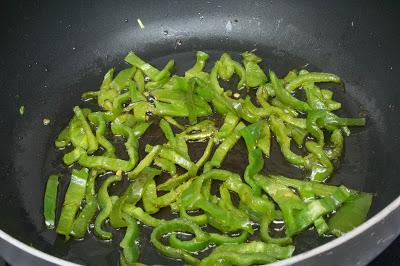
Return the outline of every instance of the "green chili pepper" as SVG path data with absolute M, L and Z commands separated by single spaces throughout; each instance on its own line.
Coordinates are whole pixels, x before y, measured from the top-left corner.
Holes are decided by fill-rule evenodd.
M 372 194 L 366 193 L 361 192 L 354 196 L 353 196 L 340 207 L 333 216 L 329 219 L 328 224 L 331 233 L 337 236 L 340 236 L 345 233 L 350 231 L 364 222 L 370 208 L 372 200 Z
M 124 88 L 128 87 L 134 76 L 136 69 L 136 67 L 132 67 L 120 71 L 117 75 L 113 80 L 110 85 L 111 88 L 117 90 L 115 91 L 121 92 Z
M 117 182 L 121 180 L 121 176 L 114 175 L 109 177 L 108 177 L 103 183 L 100 188 L 98 193 L 98 197 L 99 207 L 100 211 L 95 220 L 95 224 L 94 231 L 97 236 L 103 239 L 111 239 L 112 237 L 112 233 L 104 230 L 102 227 L 104 222 L 109 216 L 111 212 L 112 208 L 112 201 L 110 197 L 108 192 L 108 188 L 111 184 L 112 183 Z
M 308 151 L 313 155 L 310 160 L 310 157 L 306 157 L 305 162 L 305 167 L 312 170 L 310 177 L 311 180 L 320 182 L 324 182 L 329 178 L 333 171 L 333 166 L 330 160 L 321 146 L 316 143 L 311 141 L 307 141 L 305 145 Z M 312 158 L 317 158 L 315 159 Z
M 174 60 L 169 60 L 164 68 L 157 74 L 153 80 L 156 82 L 169 78 L 171 74 L 171 70 L 173 69 L 175 62 Z
M 257 146 L 257 140 L 259 140 L 262 123 L 260 121 L 248 126 L 241 129 L 240 132 L 245 141 L 248 152 L 248 159 L 249 163 L 245 170 L 244 177 L 245 181 L 251 186 L 253 190 L 256 195 L 261 195 L 261 189 L 258 185 L 253 179 L 254 175 L 258 174 L 262 170 L 264 165 L 264 161 L 262 155 L 262 151 Z
M 291 237 L 285 236 L 286 237 L 275 238 L 277 237 L 272 237 L 269 233 L 269 226 L 273 220 L 268 216 L 270 215 L 265 215 L 261 221 L 260 224 L 260 235 L 262 240 L 267 243 L 271 243 L 281 245 L 285 245 L 290 244 L 293 242 Z
M 334 148 L 325 151 L 326 154 L 329 159 L 334 160 L 332 159 L 337 159 L 340 157 L 343 150 L 344 141 L 343 136 L 340 129 L 337 129 L 333 131 L 330 137 L 330 142 L 332 143 L 333 147 Z
M 298 166 L 304 166 L 304 158 L 296 154 L 291 151 L 290 146 L 291 138 L 287 135 L 289 135 L 288 129 L 285 126 L 282 120 L 274 116 L 270 116 L 270 127 L 273 133 L 275 134 L 277 142 L 279 143 L 283 155 L 284 155 L 285 159 L 289 161 L 291 163 Z
M 87 182 L 86 191 L 85 205 L 84 207 L 75 220 L 72 226 L 71 234 L 76 238 L 83 238 L 88 230 L 88 227 L 97 210 L 98 202 L 95 190 L 95 180 L 98 174 L 96 170 L 90 170 L 89 177 Z
M 137 261 L 139 257 L 139 248 L 137 244 L 137 241 L 139 237 L 139 228 L 136 222 L 136 220 L 129 216 L 125 214 L 123 215 L 124 219 L 127 223 L 127 227 L 126 232 L 124 237 L 120 243 L 120 247 L 124 250 L 123 251 L 122 253 L 127 263 L 133 263 Z
M 145 83 L 144 78 L 143 72 L 139 69 L 137 69 L 134 76 L 134 80 L 137 86 L 139 92 L 143 92 L 144 90 Z
M 166 220 L 160 219 L 158 219 L 153 217 L 147 213 L 143 211 L 144 210 L 139 207 L 136 207 L 129 204 L 124 206 L 123 211 L 128 214 L 132 216 L 136 219 L 149 226 L 155 227 L 160 225 L 164 223 L 165 221 Z
M 55 146 L 60 149 L 63 148 L 67 147 L 71 142 L 69 134 L 69 125 L 63 129 L 60 133 L 55 141 Z
M 235 128 L 237 124 L 238 124 L 240 119 L 236 115 L 228 112 L 224 119 L 224 123 L 223 124 L 219 130 L 216 135 L 216 139 L 221 140 L 225 139 Z
M 58 180 L 60 175 L 50 175 L 47 182 L 45 191 L 43 212 L 47 228 L 52 229 L 54 228 L 55 224 L 55 213 L 57 202 L 57 194 L 59 181 Z
M 253 242 L 238 244 L 224 244 L 214 249 L 209 256 L 202 260 L 200 264 L 201 266 L 216 265 L 243 265 L 264 264 L 276 261 L 278 259 L 283 259 L 287 258 L 291 256 L 294 250 L 294 246 L 290 246 L 282 247 L 278 245 L 255 241 L 251 241 Z
M 304 111 L 310 111 L 311 107 L 305 102 L 299 100 L 290 94 L 290 92 L 284 88 L 283 87 L 280 80 L 277 77 L 275 73 L 271 70 L 270 69 L 269 75 L 270 73 L 270 78 L 277 98 L 283 103 L 297 110 Z
M 106 132 L 106 122 L 103 116 L 103 113 L 99 112 L 94 112 L 96 113 L 90 113 L 88 117 L 91 122 L 97 125 L 96 136 L 96 138 L 99 144 L 106 149 L 106 155 L 110 157 L 115 157 L 115 148 L 104 136 Z
M 202 79 L 207 80 L 209 79 L 209 74 L 203 71 L 204 68 L 207 60 L 209 56 L 207 53 L 201 51 L 197 51 L 196 56 L 196 62 L 194 66 L 185 72 L 185 78 L 189 79 L 193 77 L 197 77 Z
M 280 101 L 276 98 L 274 98 L 271 100 L 271 104 L 276 107 L 280 108 L 283 112 L 293 117 L 296 117 L 300 114 L 297 111 L 292 108 L 287 106 Z
M 85 195 L 86 184 L 88 176 L 88 168 L 83 168 L 80 170 L 72 169 L 71 180 L 66 193 L 61 211 L 61 213 L 58 224 L 56 230 L 58 234 L 66 235 L 65 236 L 68 241 L 71 230 L 75 216 L 78 210 Z
M 176 167 L 174 163 L 166 159 L 156 156 L 154 159 L 154 164 L 159 167 L 164 171 L 169 173 L 172 176 L 176 175 Z
M 240 79 L 238 83 L 237 88 L 240 88 L 244 86 L 246 81 L 246 74 L 245 70 L 241 64 L 235 61 L 231 58 L 229 54 L 225 53 L 223 53 L 219 61 L 221 63 L 218 67 L 218 73 L 221 78 L 225 80 L 229 80 L 235 72 L 239 77 Z
M 250 87 L 257 87 L 267 82 L 267 77 L 263 71 L 258 64 L 259 63 L 261 62 L 261 58 L 260 58 L 254 54 L 249 52 L 246 52 L 242 54 L 244 66 L 245 67 L 246 85 Z
M 183 260 L 187 263 L 192 265 L 196 265 L 200 262 L 198 259 L 190 255 L 190 253 L 182 249 L 174 248 L 170 246 L 165 246 L 161 241 L 161 237 L 165 234 L 170 233 L 174 231 L 183 231 L 194 232 L 194 228 L 197 228 L 195 224 L 189 220 L 180 218 L 165 222 L 164 222 L 159 225 L 153 229 L 151 236 L 151 243 L 163 254 L 167 256 Z
M 152 148 L 152 149 L 139 163 L 128 175 L 128 178 L 131 179 L 135 178 L 139 173 L 143 171 L 144 168 L 150 166 L 153 161 L 155 156 L 160 152 L 161 148 L 161 146 L 157 145 Z
M 341 83 L 341 78 L 333 74 L 328 73 L 316 72 L 309 72 L 309 73 L 301 75 L 299 75 L 288 83 L 285 88 L 286 90 L 290 92 L 294 90 L 304 84 L 312 82 L 312 83 L 323 82 L 328 82 Z
M 151 65 L 145 62 L 134 53 L 133 52 L 129 52 L 127 56 L 126 56 L 124 60 L 130 64 L 138 68 L 139 69 L 150 78 L 150 79 L 155 80 L 156 78 L 160 73 L 160 71 Z
M 85 116 L 81 109 L 80 110 L 79 106 L 75 106 L 73 109 L 76 116 L 78 120 L 79 120 L 86 135 L 87 136 L 88 146 L 87 152 L 90 154 L 91 154 L 97 150 L 98 148 L 98 143 L 96 137 L 95 137 L 89 124 L 87 121 Z

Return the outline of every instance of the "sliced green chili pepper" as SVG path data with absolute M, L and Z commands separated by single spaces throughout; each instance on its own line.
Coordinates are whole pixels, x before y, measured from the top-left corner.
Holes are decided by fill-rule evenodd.
M 71 234 L 76 238 L 83 238 L 88 230 L 89 225 L 97 210 L 98 202 L 95 190 L 95 180 L 98 174 L 96 170 L 91 170 L 89 176 L 87 183 L 86 190 L 86 196 L 85 200 L 86 202 L 84 207 L 75 220 L 72 227 Z
M 250 87 L 257 87 L 263 84 L 267 81 L 267 77 L 264 72 L 260 67 L 260 66 L 257 64 L 261 62 L 261 58 L 260 58 L 254 54 L 249 52 L 246 52 L 242 54 L 245 70 L 246 81 L 246 85 Z
M 269 75 L 270 73 L 270 78 L 277 98 L 283 103 L 295 109 L 303 111 L 310 111 L 311 107 L 305 102 L 299 100 L 290 94 L 290 92 L 284 88 L 283 87 L 280 80 L 277 77 L 275 73 L 271 70 L 270 69 Z
M 108 192 L 108 188 L 111 184 L 112 183 L 117 182 L 121 180 L 121 176 L 114 175 L 109 177 L 108 177 L 103 183 L 100 188 L 98 194 L 98 199 L 100 211 L 95 220 L 95 224 L 94 231 L 97 236 L 103 239 L 111 239 L 112 237 L 112 233 L 104 230 L 102 227 L 104 222 L 109 216 L 111 212 L 112 208 L 112 201 L 110 197 Z
M 134 53 L 133 52 L 129 52 L 127 56 L 126 56 L 124 60 L 130 64 L 138 68 L 151 79 L 154 80 L 160 73 L 160 71 L 151 65 L 145 62 Z
M 139 163 L 128 175 L 128 178 L 131 179 L 135 178 L 144 168 L 150 166 L 153 161 L 155 156 L 160 152 L 161 148 L 161 146 L 157 145 L 153 147 L 152 148 L 152 149 Z
M 111 88 L 116 90 L 116 91 L 120 92 L 125 88 L 129 86 L 130 82 L 131 82 L 136 70 L 136 67 L 132 67 L 120 71 L 117 75 L 113 80 L 110 85 Z
M 272 131 L 275 135 L 278 143 L 279 143 L 283 155 L 284 155 L 285 159 L 289 161 L 291 163 L 298 166 L 304 166 L 304 158 L 296 154 L 291 151 L 290 146 L 291 139 L 288 135 L 288 130 L 285 126 L 282 120 L 274 116 L 270 116 L 270 126 Z
M 110 157 L 114 157 L 115 155 L 115 148 L 111 143 L 111 142 L 106 139 L 104 135 L 105 135 L 106 127 L 106 122 L 103 116 L 103 113 L 99 112 L 94 112 L 96 113 L 90 113 L 88 117 L 91 122 L 97 125 L 96 136 L 96 138 L 99 144 L 106 149 L 106 155 Z
M 66 193 L 61 211 L 61 213 L 58 224 L 56 230 L 58 234 L 66 235 L 65 236 L 68 241 L 71 230 L 75 216 L 78 210 L 85 195 L 86 185 L 87 180 L 88 176 L 88 168 L 83 168 L 80 170 L 72 169 L 71 180 Z
M 196 62 L 194 66 L 185 72 L 185 78 L 189 79 L 193 77 L 196 77 L 207 80 L 209 79 L 209 74 L 205 72 L 203 72 L 204 67 L 209 56 L 207 53 L 201 51 L 197 51 L 196 56 Z
M 316 143 L 311 141 L 307 141 L 305 145 L 308 151 L 312 153 L 313 157 L 306 157 L 305 162 L 305 167 L 312 170 L 310 177 L 311 180 L 320 182 L 324 182 L 329 178 L 333 171 L 333 166 L 330 160 L 321 146 Z M 316 160 L 314 158 L 315 156 Z
M 329 159 L 334 160 L 332 159 L 337 159 L 340 157 L 343 150 L 344 141 L 343 136 L 340 129 L 337 129 L 333 131 L 330 137 L 330 142 L 332 143 L 333 147 L 334 148 L 325 151 L 325 152 Z
M 123 215 L 124 219 L 127 223 L 127 227 L 126 232 L 124 237 L 120 243 L 120 246 L 123 250 L 123 255 L 127 263 L 133 263 L 137 261 L 139 257 L 139 248 L 136 242 L 138 242 L 137 241 L 139 237 L 139 228 L 136 222 L 136 220 L 129 216 L 125 214 Z
M 372 200 L 372 195 L 368 193 L 361 192 L 356 195 L 351 197 L 349 200 L 344 203 L 342 207 L 337 210 L 333 217 L 329 218 L 328 225 L 331 233 L 337 236 L 340 236 L 345 233 L 350 231 L 364 222 L 370 208 Z
M 125 205 L 123 209 L 124 212 L 132 216 L 143 223 L 149 226 L 155 227 L 160 225 L 164 223 L 166 221 L 162 219 L 158 219 L 153 217 L 147 213 L 143 211 L 144 210 L 139 207 L 136 207 L 129 204 L 130 205 Z
M 312 83 L 323 82 L 328 82 L 341 83 L 341 78 L 333 74 L 328 73 L 316 72 L 309 72 L 309 73 L 301 75 L 299 75 L 288 83 L 285 88 L 287 91 L 291 92 L 305 83 L 312 82 Z
M 87 153 L 91 154 L 97 150 L 98 148 L 98 143 L 96 137 L 95 137 L 89 124 L 87 121 L 85 116 L 79 106 L 75 106 L 73 109 L 76 116 L 79 120 L 84 130 L 87 137 L 88 145 Z
M 44 199 L 44 215 L 46 227 L 50 229 L 54 228 L 55 224 L 55 213 L 57 201 L 57 197 L 58 187 L 59 181 L 58 180 L 60 175 L 50 175 L 47 182 L 46 187 Z

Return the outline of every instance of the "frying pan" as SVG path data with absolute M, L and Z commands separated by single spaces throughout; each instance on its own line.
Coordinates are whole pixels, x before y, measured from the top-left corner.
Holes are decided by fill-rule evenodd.
M 337 239 L 317 239 L 311 231 L 297 238 L 297 255 L 274 265 L 365 265 L 384 249 L 400 232 L 400 177 L 400 165 L 397 161 L 400 148 L 400 92 L 398 80 L 400 72 L 399 2 L 395 1 L 153 1 L 25 1 L 2 1 L 0 56 L 0 171 L 1 175 L 0 198 L 0 255 L 13 265 L 30 265 L 65 264 L 69 261 L 93 265 L 116 264 L 118 256 L 117 246 L 121 237 L 120 231 L 112 242 L 100 242 L 90 235 L 84 241 L 65 241 L 53 232 L 45 229 L 42 214 L 42 200 L 47 174 L 61 170 L 59 163 L 61 155 L 55 151 L 52 141 L 71 116 L 71 106 L 80 104 L 79 95 L 84 91 L 97 88 L 106 70 L 113 66 L 122 67 L 121 60 L 130 49 L 160 68 L 168 58 L 176 58 L 178 74 L 194 62 L 194 51 L 203 50 L 215 56 L 226 50 L 235 55 L 246 50 L 257 49 L 257 53 L 264 58 L 264 69 L 272 68 L 282 75 L 289 69 L 302 67 L 336 73 L 345 81 L 346 90 L 335 89 L 335 94 L 344 107 L 343 114 L 350 116 L 366 115 L 368 120 L 366 128 L 353 130 L 352 135 L 346 139 L 345 155 L 331 182 L 375 194 L 368 221 L 348 234 Z M 178 263 L 159 255 L 146 240 L 151 228 L 142 228 L 141 260 L 146 264 L 156 263 L 165 265 Z M 265 171 L 283 170 L 283 174 L 297 174 L 278 167 L 279 162 L 270 160 Z M 19 115 L 18 110 L 21 105 L 25 105 L 25 115 Z M 146 26 L 141 30 L 136 21 L 138 17 Z M 42 124 L 43 117 L 51 120 L 47 127 Z

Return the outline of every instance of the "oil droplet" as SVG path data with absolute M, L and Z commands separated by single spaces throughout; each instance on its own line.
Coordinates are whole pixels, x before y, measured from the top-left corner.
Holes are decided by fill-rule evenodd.
M 124 21 L 126 24 L 128 21 L 128 19 L 126 17 Z
M 47 72 L 49 72 L 49 69 L 46 67 L 44 67 L 44 71 Z
M 76 48 L 77 47 L 72 47 L 72 51 L 73 49 L 75 52 Z
M 168 35 L 168 30 L 164 30 L 163 33 L 165 36 Z
M 177 46 L 181 46 L 182 45 L 182 41 L 181 40 L 177 40 L 176 44 Z

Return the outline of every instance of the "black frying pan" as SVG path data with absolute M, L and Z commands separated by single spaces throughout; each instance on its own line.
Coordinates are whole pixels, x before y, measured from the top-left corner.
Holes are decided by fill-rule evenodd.
M 203 50 L 215 56 L 223 51 L 239 52 L 255 49 L 264 59 L 264 67 L 276 70 L 282 75 L 286 70 L 307 65 L 311 69 L 337 73 L 346 82 L 346 93 L 338 90 L 334 92 L 345 108 L 342 112 L 350 117 L 367 112 L 368 124 L 364 129 L 358 129 L 346 140 L 345 155 L 331 182 L 336 184 L 341 183 L 355 189 L 371 192 L 375 195 L 370 218 L 365 224 L 339 239 L 318 239 L 310 232 L 296 239 L 298 255 L 277 265 L 299 264 L 304 265 L 345 265 L 366 264 L 387 246 L 400 232 L 400 201 L 398 197 L 400 190 L 400 165 L 397 161 L 400 148 L 400 90 L 398 86 L 400 54 L 397 49 L 400 42 L 398 13 L 400 9 L 398 1 L 381 3 L 370 1 L 355 2 L 339 1 L 100 1 L 8 1 L 1 4 L 0 81 L 0 134 L 1 144 L 0 165 L 1 175 L 0 198 L 0 255 L 14 265 L 26 264 L 67 263 L 33 249 L 74 262 L 95 265 L 116 264 L 121 233 L 116 233 L 116 238 L 110 243 L 99 242 L 89 235 L 84 241 L 64 243 L 63 239 L 45 228 L 42 216 L 42 198 L 47 175 L 59 169 L 60 154 L 55 151 L 52 141 L 71 116 L 71 106 L 80 103 L 79 97 L 82 91 L 97 88 L 105 71 L 115 65 L 120 67 L 123 56 L 131 49 L 160 68 L 171 57 L 176 59 L 178 73 L 194 62 L 194 51 Z M 142 261 L 146 263 L 177 264 L 161 256 L 144 240 L 141 249 Z M 279 161 L 269 161 L 265 171 L 278 171 L 284 174 L 297 175 L 291 169 L 279 167 Z M 19 105 L 25 105 L 25 115 L 21 117 L 18 113 Z M 141 30 L 135 21 L 139 17 L 146 27 Z M 143 228 L 141 238 L 147 238 L 150 228 Z M 52 119 L 50 125 L 45 127 L 42 122 L 44 117 Z

